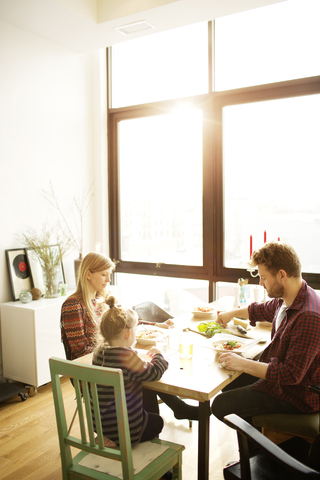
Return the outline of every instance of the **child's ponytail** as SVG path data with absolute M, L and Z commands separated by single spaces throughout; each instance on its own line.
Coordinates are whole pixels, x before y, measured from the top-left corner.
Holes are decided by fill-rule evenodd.
M 108 344 L 112 340 L 118 337 L 122 332 L 126 328 L 131 329 L 136 325 L 138 318 L 136 312 L 130 309 L 125 308 L 120 305 L 116 305 L 116 298 L 111 295 L 106 299 L 106 302 L 109 307 L 104 313 L 101 318 L 100 327 L 100 334 L 97 343 L 100 345 L 104 345 Z

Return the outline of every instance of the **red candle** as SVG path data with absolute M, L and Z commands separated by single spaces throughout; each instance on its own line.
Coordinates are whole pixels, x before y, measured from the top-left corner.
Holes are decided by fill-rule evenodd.
M 253 245 L 252 240 L 252 235 L 250 235 L 250 259 L 252 257 L 252 253 L 253 249 L 252 250 Z
M 265 230 L 264 232 L 264 243 L 268 242 L 267 241 L 267 234 Z

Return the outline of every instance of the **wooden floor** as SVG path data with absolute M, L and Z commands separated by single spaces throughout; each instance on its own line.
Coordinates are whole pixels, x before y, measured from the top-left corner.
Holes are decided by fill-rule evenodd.
M 51 389 L 51 383 L 39 388 L 37 394 L 22 402 L 18 396 L 6 403 L 0 404 L 0 480 L 61 480 L 60 456 L 59 451 Z M 161 434 L 160 438 L 183 444 L 186 448 L 183 454 L 183 480 L 197 480 L 197 422 L 193 422 L 192 430 L 188 428 L 190 423 L 186 420 L 176 420 L 171 410 L 165 405 L 160 404 L 161 414 L 165 420 L 165 426 Z M 210 437 L 210 480 L 223 480 L 222 470 L 227 463 L 238 459 L 236 433 L 211 416 Z M 74 393 L 70 380 L 62 378 L 62 383 L 68 397 L 67 417 L 71 419 L 75 408 Z M 73 428 L 77 429 L 77 420 Z

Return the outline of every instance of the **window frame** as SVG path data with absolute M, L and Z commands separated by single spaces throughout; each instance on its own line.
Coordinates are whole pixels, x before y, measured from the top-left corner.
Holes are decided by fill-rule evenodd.
M 179 265 L 161 264 L 142 262 L 133 262 L 121 260 L 120 234 L 112 235 L 111 232 L 120 232 L 121 225 L 120 218 L 120 209 L 119 205 L 120 197 L 119 187 L 118 156 L 118 123 L 123 120 L 134 119 L 150 116 L 169 113 L 176 108 L 185 105 L 202 108 L 204 117 L 204 129 L 206 128 L 208 113 L 208 109 L 203 106 L 203 96 L 196 97 L 175 101 L 158 102 L 154 104 L 147 104 L 136 107 L 123 107 L 119 109 L 109 110 L 108 121 L 108 127 L 109 147 L 108 156 L 109 160 L 108 164 L 109 212 L 109 229 L 110 233 L 109 237 L 110 251 L 111 256 L 120 261 L 117 267 L 117 271 L 128 273 L 127 268 L 131 269 L 134 265 L 134 272 L 141 272 L 141 268 L 145 273 L 151 274 L 147 266 L 151 265 L 159 270 L 154 270 L 153 274 L 161 271 L 162 276 L 174 276 L 177 267 L 179 270 L 179 277 L 184 278 L 198 278 L 203 279 L 203 275 L 208 275 L 211 269 L 210 265 L 213 260 L 213 254 L 205 253 L 203 260 L 203 266 Z M 207 251 L 205 240 L 209 237 L 213 222 L 207 205 L 204 201 L 203 206 L 204 251 Z M 204 195 L 213 200 L 213 186 L 212 181 L 213 175 L 205 175 L 203 172 L 203 187 Z M 210 170 L 212 164 L 208 156 L 211 149 L 207 149 L 203 153 L 204 172 Z
M 215 300 L 215 282 L 227 282 L 236 283 L 239 277 L 249 277 L 252 284 L 259 284 L 259 277 L 251 278 L 247 269 L 228 268 L 223 265 L 224 257 L 224 244 L 223 177 L 222 126 L 222 116 L 223 108 L 227 106 L 285 98 L 311 95 L 320 93 L 320 76 L 316 76 L 232 90 L 215 92 L 211 90 L 206 94 L 197 96 L 118 108 L 116 109 L 108 108 L 108 188 L 109 210 L 109 235 L 110 257 L 117 262 L 117 272 L 207 280 L 209 287 L 208 297 L 210 302 Z M 203 109 L 203 249 L 203 266 L 178 265 L 123 261 L 120 255 L 120 211 L 119 204 L 120 198 L 118 178 L 118 143 L 117 126 L 120 121 L 167 113 L 186 104 Z M 320 274 L 303 272 L 303 278 L 315 289 L 320 289 Z M 211 32 L 208 36 L 210 45 L 209 49 L 210 57 L 212 50 L 212 23 L 208 22 L 208 27 Z M 209 68 L 208 85 L 212 85 L 211 68 Z M 110 59 L 112 46 L 106 56 Z M 108 69 L 110 72 L 110 61 L 108 61 Z
M 262 85 L 238 89 L 226 92 L 218 92 L 214 94 L 216 114 L 215 121 L 219 146 L 219 151 L 216 159 L 219 172 L 219 186 L 219 212 L 218 217 L 220 225 L 219 253 L 217 257 L 219 260 L 216 273 L 217 277 L 217 281 L 236 282 L 238 278 L 248 276 L 247 269 L 228 268 L 224 266 L 224 254 L 223 247 L 224 243 L 223 226 L 223 163 L 222 140 L 222 114 L 224 106 L 230 106 L 242 104 L 297 97 L 314 95 L 320 93 L 320 76 L 316 76 L 288 81 L 278 82 L 271 84 Z M 302 275 L 309 285 L 316 289 L 319 289 L 320 283 L 320 274 L 307 272 L 303 272 Z M 259 279 L 250 278 L 250 283 L 258 283 Z

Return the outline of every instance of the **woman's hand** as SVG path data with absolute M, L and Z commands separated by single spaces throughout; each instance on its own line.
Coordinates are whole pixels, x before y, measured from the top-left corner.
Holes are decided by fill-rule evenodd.
M 168 329 L 170 327 L 168 326 L 173 326 L 174 324 L 174 322 L 170 319 L 166 320 L 165 322 L 161 323 L 155 323 L 155 326 L 162 328 L 164 328 Z

